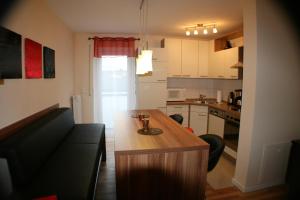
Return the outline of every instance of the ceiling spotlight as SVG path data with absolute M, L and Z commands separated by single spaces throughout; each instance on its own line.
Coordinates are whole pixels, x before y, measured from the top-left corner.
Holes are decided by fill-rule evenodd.
M 191 34 L 189 30 L 186 30 L 186 36 L 190 36 L 190 34 Z
M 193 33 L 195 34 L 193 35 L 198 35 L 198 30 L 196 28 Z
M 207 28 L 204 28 L 203 33 L 203 34 L 207 35 L 208 33 L 208 32 Z
M 216 27 L 213 27 L 213 33 L 217 33 L 218 31 Z

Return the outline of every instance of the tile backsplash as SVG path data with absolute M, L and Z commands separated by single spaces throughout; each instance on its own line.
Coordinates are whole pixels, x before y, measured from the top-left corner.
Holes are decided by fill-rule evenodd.
M 180 78 L 168 78 L 167 87 L 170 88 L 186 88 L 186 98 L 199 98 L 200 93 L 201 94 L 206 95 L 207 98 L 216 98 L 217 96 L 217 90 L 221 90 L 222 92 L 222 99 L 226 101 L 228 96 L 229 92 L 234 90 L 237 89 L 242 89 L 242 80 L 232 80 L 210 79 L 202 79 Z

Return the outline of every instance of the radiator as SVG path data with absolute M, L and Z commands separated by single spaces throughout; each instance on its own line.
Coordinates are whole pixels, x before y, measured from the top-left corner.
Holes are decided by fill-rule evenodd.
M 76 124 L 82 123 L 82 111 L 81 96 L 79 95 L 75 95 L 73 96 L 72 97 L 72 107 L 74 118 Z

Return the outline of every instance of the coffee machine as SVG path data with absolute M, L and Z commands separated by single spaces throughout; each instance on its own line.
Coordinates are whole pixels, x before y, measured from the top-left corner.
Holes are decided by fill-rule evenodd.
M 239 110 L 240 111 L 242 103 L 242 89 L 237 89 L 235 90 L 230 92 L 228 96 L 228 104 L 231 105 L 237 109 L 235 110 Z
M 238 89 L 234 90 L 235 97 L 233 103 L 234 101 L 234 105 L 238 107 L 241 107 L 242 103 L 242 89 Z

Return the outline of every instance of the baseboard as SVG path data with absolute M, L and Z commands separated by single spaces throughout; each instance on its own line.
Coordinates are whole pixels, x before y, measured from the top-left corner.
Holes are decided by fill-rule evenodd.
M 255 191 L 260 190 L 271 187 L 284 184 L 285 183 L 280 182 L 274 183 L 269 183 L 261 184 L 250 186 L 245 186 L 243 185 L 238 181 L 234 178 L 232 178 L 232 182 L 234 186 L 235 185 L 240 191 L 245 192 L 251 192 Z
M 237 187 L 240 191 L 245 192 L 245 187 L 239 182 L 234 178 L 232 178 L 232 181 L 233 185 Z

